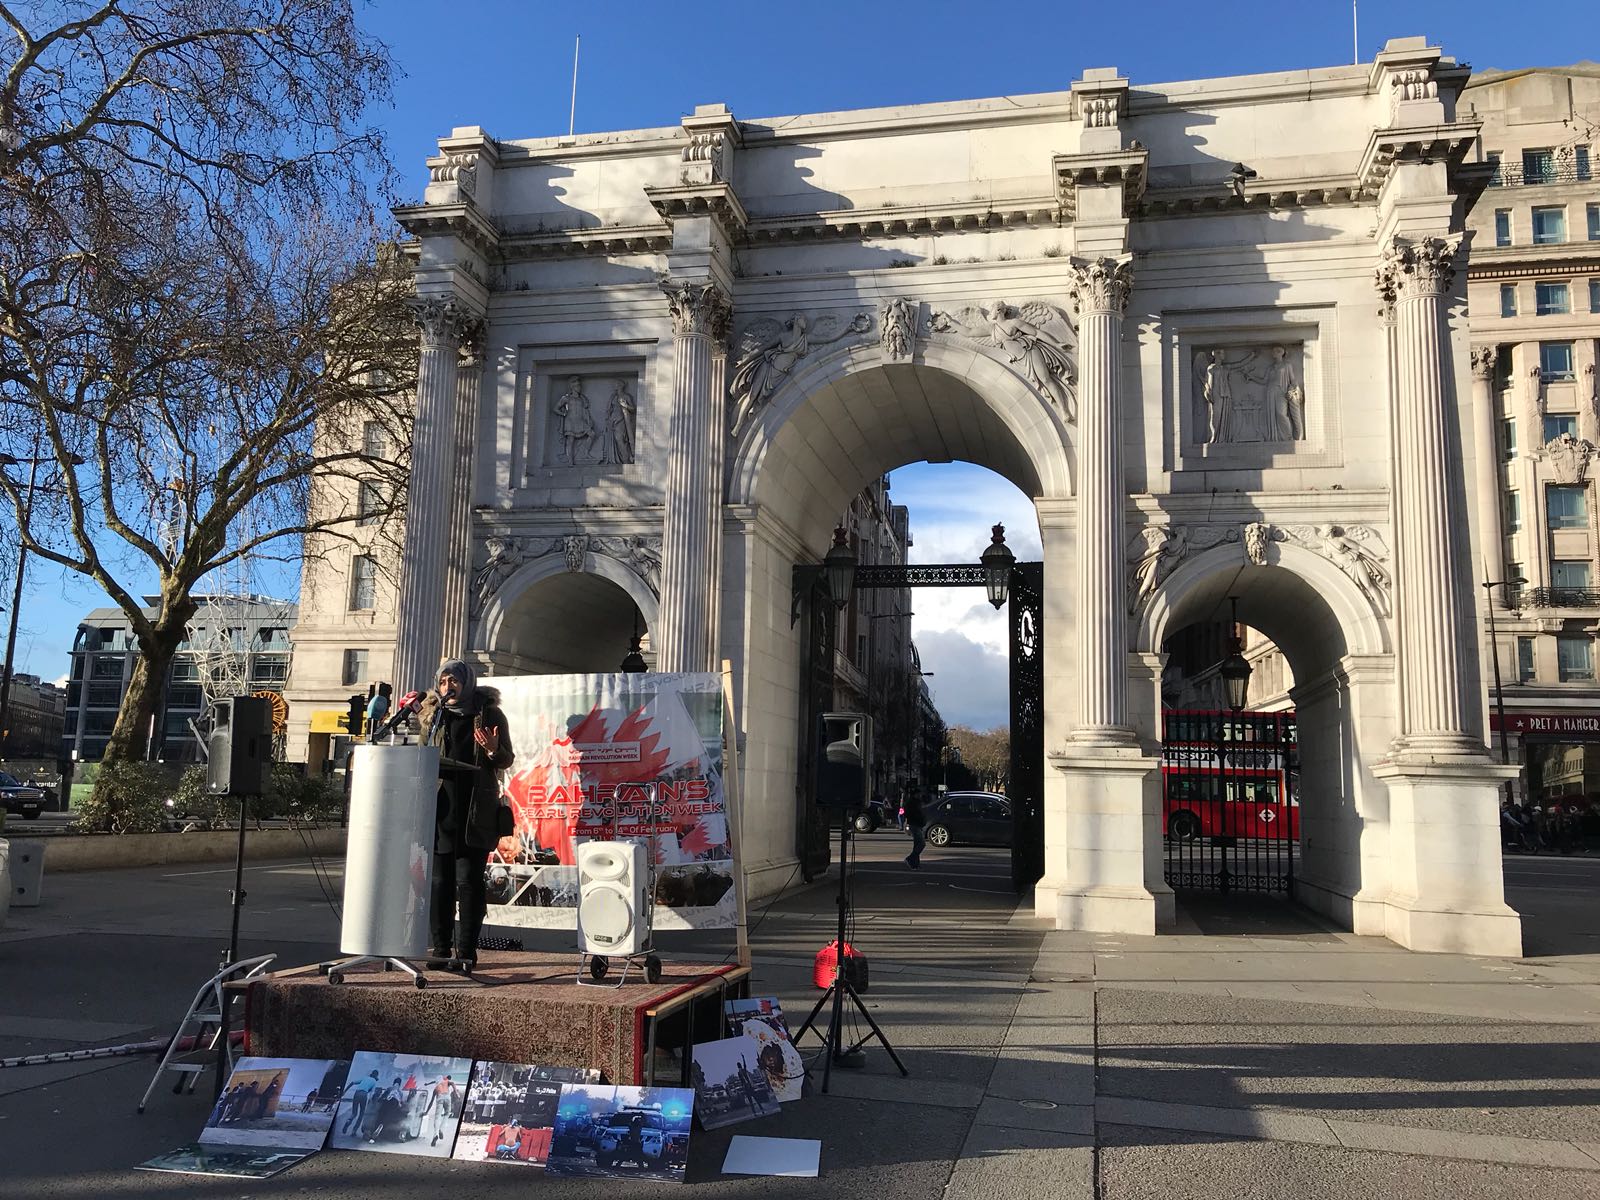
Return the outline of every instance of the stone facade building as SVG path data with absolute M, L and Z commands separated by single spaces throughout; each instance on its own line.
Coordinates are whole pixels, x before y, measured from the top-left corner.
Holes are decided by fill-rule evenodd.
M 897 465 L 960 459 L 990 467 L 1034 498 L 1044 549 L 1044 869 L 1036 909 L 1065 928 L 1153 932 L 1171 920 L 1174 896 L 1162 877 L 1158 741 L 1163 647 L 1169 636 L 1227 610 L 1274 641 L 1291 665 L 1301 750 L 1299 897 L 1353 928 L 1419 948 L 1517 953 L 1520 922 L 1503 901 L 1496 806 L 1501 773 L 1487 755 L 1475 564 L 1484 550 L 1484 513 L 1471 499 L 1488 434 L 1472 408 L 1463 220 L 1490 178 L 1477 121 L 1457 104 L 1469 72 L 1420 39 L 1400 39 L 1362 65 L 1153 85 L 1094 68 L 1057 93 L 750 121 L 705 104 L 676 126 L 569 138 L 499 140 L 472 126 L 441 140 L 424 201 L 396 213 L 415 238 L 421 365 L 393 669 L 397 689 L 425 683 L 443 648 L 462 645 L 493 670 L 608 669 L 641 618 L 661 670 L 707 670 L 731 659 L 743 741 L 744 865 L 755 895 L 775 890 L 794 873 L 804 722 L 802 639 L 792 620 L 796 564 L 817 564 L 852 497 Z
M 1600 687 L 1596 678 L 1594 639 L 1600 622 L 1600 517 L 1590 479 L 1600 433 L 1597 361 L 1600 344 L 1600 179 L 1590 155 L 1600 154 L 1600 66 L 1589 63 L 1564 68 L 1480 73 L 1470 80 L 1459 103 L 1482 127 L 1483 150 L 1494 172 L 1467 222 L 1473 238 L 1468 280 L 1475 412 L 1481 439 L 1497 448 L 1476 460 L 1475 493 L 1485 552 L 1475 565 L 1482 584 L 1525 579 L 1523 586 L 1490 587 L 1509 752 L 1525 766 L 1515 791 L 1536 803 L 1561 798 L 1600 801 Z

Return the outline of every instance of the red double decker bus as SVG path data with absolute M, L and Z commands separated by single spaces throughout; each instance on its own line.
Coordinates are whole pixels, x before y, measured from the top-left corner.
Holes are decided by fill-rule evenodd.
M 1298 838 L 1298 766 L 1295 720 L 1293 712 L 1232 712 L 1213 710 L 1168 710 L 1163 713 L 1163 834 L 1170 840 L 1184 842 L 1215 838 L 1258 839 L 1293 842 Z

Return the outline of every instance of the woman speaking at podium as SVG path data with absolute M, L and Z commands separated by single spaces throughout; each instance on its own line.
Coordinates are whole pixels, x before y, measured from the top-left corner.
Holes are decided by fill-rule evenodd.
M 500 792 L 498 772 L 509 767 L 515 758 L 496 690 L 477 687 L 474 669 L 461 659 L 442 662 L 435 686 L 418 708 L 423 744 L 439 747 L 441 762 L 431 890 L 429 967 L 436 970 L 454 964 L 470 973 L 476 962 L 478 940 L 486 910 L 485 864 L 500 835 Z

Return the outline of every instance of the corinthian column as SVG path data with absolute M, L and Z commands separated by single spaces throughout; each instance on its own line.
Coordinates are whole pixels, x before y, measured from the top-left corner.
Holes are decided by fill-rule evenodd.
M 664 505 L 660 627 L 656 634 L 658 670 L 666 672 L 714 670 L 714 620 L 720 587 L 709 504 L 720 510 L 723 401 L 718 391 L 718 344 L 725 342 L 731 315 L 728 299 L 713 282 L 662 281 L 674 325 L 674 365 L 668 473 Z
M 454 435 L 451 444 L 448 538 L 444 583 L 441 658 L 462 656 L 467 648 L 468 626 L 468 588 L 471 571 L 471 505 L 475 459 L 477 420 L 482 370 L 482 325 L 478 321 L 463 322 L 456 392 Z
M 1127 713 L 1127 644 L 1124 565 L 1122 559 L 1125 497 L 1120 434 L 1120 345 L 1122 320 L 1132 283 L 1131 259 L 1102 257 L 1091 261 L 1073 260 L 1071 294 L 1078 317 L 1079 381 L 1078 408 L 1079 442 L 1078 511 L 1079 539 L 1076 566 L 1076 642 L 1078 665 L 1078 723 L 1071 736 L 1074 741 L 1126 743 L 1133 739 Z
M 464 314 L 453 301 L 425 297 L 412 302 L 412 312 L 421 335 L 416 404 L 397 613 L 397 633 L 393 677 L 397 694 L 429 685 L 438 663 L 443 631 L 447 537 L 443 535 L 450 517 L 449 469 L 454 457 L 455 410 L 458 381 L 458 348 Z
M 1493 388 L 1497 351 L 1496 346 L 1476 346 L 1471 351 L 1474 416 L 1478 449 L 1475 464 L 1475 487 L 1482 548 L 1481 553 L 1486 583 L 1505 579 L 1504 536 L 1501 525 L 1502 505 L 1499 465 L 1498 413 Z M 1496 596 L 1489 596 L 1490 603 L 1495 602 Z
M 1398 526 L 1397 577 L 1405 582 L 1397 598 L 1400 621 L 1401 735 L 1407 748 L 1427 752 L 1481 753 L 1481 742 L 1472 733 L 1462 654 L 1478 642 L 1463 625 L 1469 574 L 1460 551 L 1465 543 L 1454 498 L 1462 497 L 1463 482 L 1457 475 L 1451 448 L 1451 365 L 1445 325 L 1446 296 L 1454 277 L 1459 237 L 1395 238 L 1385 250 L 1377 275 L 1377 289 L 1395 313 L 1394 365 L 1399 451 L 1394 469 Z

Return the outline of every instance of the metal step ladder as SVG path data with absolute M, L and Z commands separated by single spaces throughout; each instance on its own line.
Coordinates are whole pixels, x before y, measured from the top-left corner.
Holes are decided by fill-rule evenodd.
M 235 962 L 222 968 L 198 990 L 167 1047 L 137 1109 L 141 1115 L 164 1074 L 170 1072 L 177 1075 L 172 1090 L 175 1095 L 194 1092 L 200 1076 L 207 1069 L 218 1065 L 219 1052 L 230 1075 L 235 1062 L 231 1042 L 224 1040 L 226 1004 L 230 1001 L 224 986 L 257 977 L 276 957 L 275 953 Z

